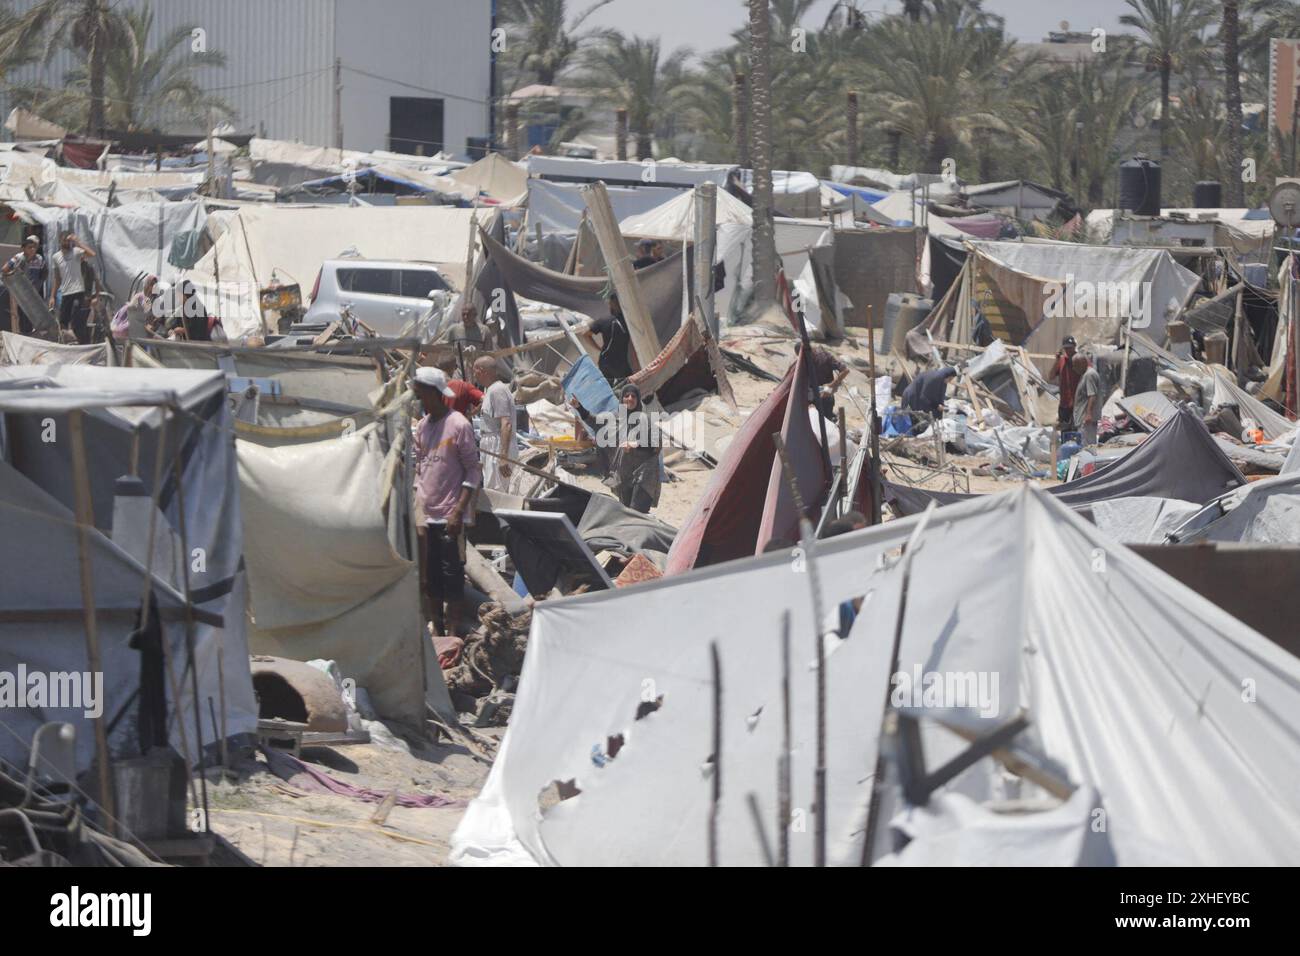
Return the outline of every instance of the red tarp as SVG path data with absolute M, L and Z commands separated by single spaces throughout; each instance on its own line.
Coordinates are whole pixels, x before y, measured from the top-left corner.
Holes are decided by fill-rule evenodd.
M 809 520 L 815 524 L 830 481 L 826 468 L 826 458 L 819 438 L 810 419 L 809 390 L 806 364 L 802 345 L 796 356 L 790 390 L 791 400 L 787 402 L 781 432 L 794 482 Z M 754 553 L 760 553 L 772 539 L 797 540 L 800 536 L 799 522 L 800 518 L 781 460 L 774 447 L 765 501 Z
M 754 554 L 775 452 L 772 435 L 781 429 L 795 372 L 793 365 L 783 379 L 745 421 L 724 453 L 703 494 L 675 537 L 668 556 L 666 574 L 670 575 Z

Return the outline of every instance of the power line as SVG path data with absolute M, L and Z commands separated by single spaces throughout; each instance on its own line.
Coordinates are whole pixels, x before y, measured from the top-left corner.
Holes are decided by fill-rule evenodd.
M 373 79 L 422 92 L 431 93 L 441 97 L 482 105 L 490 105 L 490 100 L 464 96 L 418 85 L 368 72 L 344 65 L 343 69 L 353 73 Z

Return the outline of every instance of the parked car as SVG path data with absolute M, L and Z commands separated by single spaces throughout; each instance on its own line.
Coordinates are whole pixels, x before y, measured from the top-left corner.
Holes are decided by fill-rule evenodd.
M 378 336 L 394 336 L 416 334 L 415 329 L 429 309 L 429 293 L 451 289 L 450 285 L 432 263 L 404 260 L 372 260 L 360 258 L 326 260 L 312 290 L 311 303 L 302 321 L 327 323 L 340 319 L 343 305 L 351 306 L 351 315 L 371 328 Z

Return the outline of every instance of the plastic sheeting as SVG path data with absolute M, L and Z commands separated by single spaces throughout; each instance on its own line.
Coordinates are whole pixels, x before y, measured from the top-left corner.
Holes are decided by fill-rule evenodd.
M 237 441 L 246 557 L 249 570 L 253 627 L 250 640 L 252 651 L 306 661 L 318 658 L 336 660 L 344 675 L 365 688 L 381 716 L 419 723 L 424 715 L 424 628 L 421 620 L 418 564 L 395 551 L 382 501 L 385 456 L 376 424 L 342 438 L 274 448 L 261 447 L 243 439 Z M 445 698 L 445 686 L 430 689 Z M 451 714 L 449 699 L 442 709 Z
M 211 372 L 62 365 L 0 368 L 0 411 L 27 413 L 4 415 L 4 459 L 43 495 L 57 502 L 67 515 L 75 506 L 70 440 L 45 441 L 51 427 L 55 436 L 68 436 L 67 411 L 82 408 L 92 511 L 97 529 L 104 535 L 111 534 L 116 478 L 132 472 L 133 432 L 138 434 L 139 477 L 150 495 L 160 440 L 165 473 L 158 494 L 159 505 L 171 529 L 179 534 L 183 517 L 186 544 L 190 551 L 189 585 L 196 608 L 223 618 L 223 627 L 200 622 L 193 628 L 203 739 L 209 745 L 219 736 L 205 699 L 220 701 L 218 657 L 224 670 L 227 733 L 253 732 L 257 710 L 248 669 L 239 499 L 224 376 Z M 11 607 L 72 607 L 79 611 L 75 549 L 45 558 L 47 571 L 40 571 L 41 534 L 4 535 L 5 540 L 23 543 L 26 560 L 5 574 L 6 588 L 0 601 Z M 103 637 L 107 681 L 130 692 L 138 684 L 139 656 Z M 40 623 L 29 627 L 24 652 L 34 653 L 65 625 Z M 127 402 L 165 398 L 182 412 L 170 415 L 164 442 L 159 409 L 131 408 Z M 137 571 L 126 593 L 109 599 L 138 609 L 143 583 Z M 182 693 L 183 720 L 193 748 L 195 719 L 187 681 Z M 80 615 L 67 633 L 67 646 L 84 655 Z M 60 533 L 61 519 L 40 522 L 52 542 Z M 178 456 L 181 463 L 179 492 L 171 464 Z M 31 596 L 53 587 L 48 604 Z M 47 501 L 36 510 L 49 515 L 56 507 Z M 127 628 L 109 632 L 124 642 Z M 121 557 L 104 559 L 124 567 Z M 0 501 L 19 501 L 0 494 Z
M 117 365 L 116 357 L 111 344 L 106 342 L 94 345 L 72 345 L 58 344 L 28 336 L 7 332 L 0 332 L 0 364 L 36 366 L 34 365 L 87 365 L 108 366 Z
M 651 237 L 681 241 L 693 241 L 696 199 L 694 191 L 687 192 L 675 191 L 675 195 L 667 201 L 643 213 L 628 216 L 620 221 L 620 231 L 627 237 Z M 734 224 L 748 226 L 752 225 L 753 212 L 750 207 L 723 189 L 719 189 L 716 194 L 715 225 Z
M 1172 537 L 1180 543 L 1190 543 L 1199 541 L 1281 545 L 1300 545 L 1300 474 L 1286 474 L 1250 483 L 1229 493 L 1200 509 L 1171 531 Z
M 864 599 L 848 639 L 826 636 L 826 804 L 827 862 L 853 866 L 859 862 L 890 672 L 890 641 L 879 639 L 895 630 L 904 567 L 886 556 L 917 529 L 918 519 L 893 522 L 822 542 L 812 557 L 775 554 L 621 591 L 546 602 L 536 608 L 512 721 L 487 782 L 452 838 L 452 862 L 572 865 L 704 865 L 712 788 L 710 644 L 716 642 L 722 670 L 721 803 L 717 812 L 719 859 L 725 866 L 763 863 L 746 797 L 756 795 L 762 821 L 774 818 L 776 757 L 782 752 L 780 620 L 790 614 L 793 807 L 811 807 L 815 742 L 812 587 L 818 583 L 823 613 L 852 596 Z M 1196 865 L 1287 864 L 1300 858 L 1300 661 L 1140 558 L 1044 494 L 1029 487 L 932 514 L 911 551 L 911 587 L 924 583 L 923 600 L 908 601 L 897 672 L 984 675 L 1000 689 L 986 707 L 896 705 L 921 721 L 926 764 L 936 768 L 966 746 L 940 723 L 985 734 L 1023 710 L 1031 723 L 1014 746 L 1082 793 L 1090 818 L 1105 812 L 1105 841 L 1088 860 L 1134 865 L 1175 862 Z M 1044 861 L 1024 838 L 1048 819 L 1027 809 L 1046 792 L 983 758 L 943 788 L 990 809 L 1002 800 L 1025 800 L 1025 813 L 1005 817 L 1006 833 L 981 835 L 1002 862 Z M 890 758 L 878 831 L 900 828 L 916 811 L 904 802 Z M 812 863 L 814 826 L 790 830 L 791 863 Z M 570 800 L 538 802 L 557 780 L 579 790 Z M 1263 705 L 1242 703 L 1242 680 L 1249 676 Z M 968 862 L 954 846 L 928 862 Z M 617 756 L 607 754 L 612 735 L 623 736 Z M 1063 814 L 1076 820 L 1080 807 L 1066 803 Z
M 1201 506 L 1195 503 L 1164 498 L 1132 497 L 1096 502 L 1091 507 L 1092 520 L 1104 534 L 1126 544 L 1162 543 L 1167 535 L 1200 510 Z
M 528 229 L 531 234 L 539 224 L 545 234 L 575 234 L 587 206 L 580 184 L 556 183 L 531 178 L 528 182 Z M 681 189 L 652 185 L 632 187 L 609 186 L 606 191 L 616 219 L 621 220 L 631 217 L 645 215 L 681 194 Z

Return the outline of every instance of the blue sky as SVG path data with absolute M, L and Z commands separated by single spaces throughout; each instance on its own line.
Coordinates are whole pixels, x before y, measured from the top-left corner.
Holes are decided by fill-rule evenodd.
M 614 0 L 589 18 L 589 25 L 616 28 L 626 33 L 643 36 L 660 36 L 666 49 L 687 46 L 701 53 L 726 45 L 731 32 L 748 22 L 743 0 Z M 1071 29 L 1086 32 L 1097 26 L 1119 31 L 1118 17 L 1130 9 L 1124 0 L 985 0 L 984 8 L 1005 18 L 1007 31 L 1017 39 L 1038 42 L 1050 31 L 1059 29 L 1061 21 L 1068 21 Z M 818 0 L 804 21 L 807 26 L 820 26 L 835 0 Z M 888 0 L 867 0 L 861 6 L 865 9 L 892 13 L 900 11 L 901 4 Z M 570 10 L 577 12 L 586 8 L 591 0 L 569 0 Z

